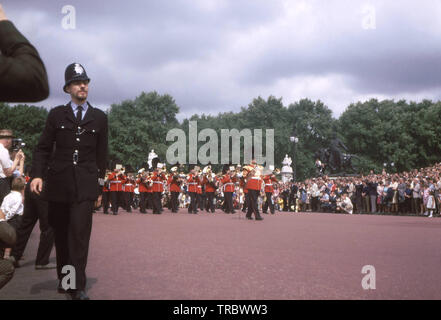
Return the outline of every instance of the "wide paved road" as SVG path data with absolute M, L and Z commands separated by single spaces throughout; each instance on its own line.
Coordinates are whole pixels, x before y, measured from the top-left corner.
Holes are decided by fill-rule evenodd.
M 215 214 L 201 213 L 192 216 L 182 209 L 177 215 L 166 210 L 160 215 L 120 212 L 119 216 L 105 215 L 101 212 L 94 214 L 94 218 L 88 268 L 88 294 L 93 299 L 441 299 L 441 219 L 435 218 L 359 215 L 343 215 L 316 213 L 277 213 L 273 215 L 264 215 L 265 221 L 250 221 L 244 219 L 244 213 L 226 214 L 218 210 Z M 66 299 L 65 295 L 57 294 L 55 289 L 57 284 L 55 270 L 35 271 L 34 266 L 39 233 L 36 227 L 25 253 L 25 257 L 11 282 L 0 291 L 0 299 Z M 361 271 L 364 265 L 374 265 L 376 273 L 376 290 L 363 290 L 361 283 L 364 276 Z M 55 261 L 53 250 L 51 261 Z

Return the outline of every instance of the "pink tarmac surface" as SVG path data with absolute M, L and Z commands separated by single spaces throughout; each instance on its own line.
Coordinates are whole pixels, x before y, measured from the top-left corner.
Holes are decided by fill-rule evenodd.
M 182 209 L 176 215 L 166 210 L 160 215 L 121 212 L 117 216 L 105 215 L 101 212 L 94 214 L 93 226 L 87 271 L 89 296 L 93 299 L 143 299 L 190 300 L 211 299 L 441 299 L 441 218 L 365 215 L 344 215 L 317 213 L 277 213 L 273 215 L 263 215 L 264 221 L 245 220 L 244 213 L 226 214 L 219 210 L 214 214 L 203 212 L 193 215 Z M 56 293 L 56 270 L 34 270 L 35 257 L 39 238 L 39 229 L 35 228 L 25 253 L 25 259 L 20 261 L 23 267 L 17 269 L 14 277 L 0 292 L 0 299 L 66 299 L 65 295 Z M 364 265 L 374 265 L 376 273 L 376 290 L 363 290 L 361 283 L 364 276 L 361 271 Z M 50 260 L 55 261 L 55 249 Z

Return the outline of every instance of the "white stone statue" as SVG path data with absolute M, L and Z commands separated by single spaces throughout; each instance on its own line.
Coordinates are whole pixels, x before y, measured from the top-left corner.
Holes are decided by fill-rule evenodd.
M 283 165 L 282 169 L 281 170 L 282 182 L 285 183 L 292 179 L 293 177 L 292 172 L 293 174 L 293 170 L 291 166 L 292 162 L 291 157 L 288 157 L 287 153 L 282 163 Z
M 153 151 L 155 150 L 152 149 L 148 156 L 148 162 L 149 168 L 152 168 L 152 159 L 156 158 L 157 157 L 159 156 Z

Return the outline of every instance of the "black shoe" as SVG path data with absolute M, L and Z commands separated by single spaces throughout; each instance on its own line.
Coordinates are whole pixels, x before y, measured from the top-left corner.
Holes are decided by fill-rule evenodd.
M 213 211 L 212 209 L 211 213 L 215 213 L 214 209 Z
M 246 217 L 246 219 L 250 220 L 254 220 L 253 219 L 252 217 Z
M 258 217 L 254 220 L 260 221 L 261 220 L 265 220 L 261 217 Z
M 108 212 L 106 211 L 102 212 L 105 214 L 108 214 Z
M 233 210 L 231 213 L 234 214 L 237 212 Z
M 81 290 L 75 290 L 75 291 L 71 293 L 72 300 L 90 300 L 90 299 L 87 295 L 85 291 Z
M 275 214 L 275 212 L 271 212 L 271 214 Z
M 269 214 L 267 212 L 263 212 L 263 214 Z

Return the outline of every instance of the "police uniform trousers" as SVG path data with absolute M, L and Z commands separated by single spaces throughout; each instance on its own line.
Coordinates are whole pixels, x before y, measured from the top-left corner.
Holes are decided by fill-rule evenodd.
M 225 212 L 228 213 L 232 213 L 234 212 L 233 203 L 233 197 L 232 199 L 233 193 L 231 192 L 224 192 L 225 200 Z
M 258 208 L 258 197 L 260 193 L 260 191 L 258 190 L 248 189 L 249 200 L 249 204 L 250 210 L 251 211 L 247 212 L 247 218 L 251 218 L 252 213 L 254 213 L 256 219 L 260 219 L 261 218 L 260 215 Z
M 178 210 L 178 200 L 179 192 L 173 191 L 171 191 L 171 196 L 170 203 L 171 211 L 173 212 L 177 212 Z
M 53 228 L 55 236 L 55 241 L 57 264 L 57 273 L 60 281 L 66 274 L 61 273 L 63 266 L 70 265 L 74 267 L 76 279 L 76 290 L 84 290 L 86 285 L 86 276 L 85 269 L 86 269 L 90 238 L 92 226 L 92 213 L 94 205 L 94 201 L 86 200 L 86 201 L 70 203 L 58 202 L 49 202 L 49 225 Z
M 197 213 L 197 194 L 194 192 L 190 192 L 190 204 L 188 208 L 188 213 Z
M 28 183 L 25 188 L 24 209 L 21 223 L 16 230 L 17 238 L 16 243 L 11 252 L 11 256 L 14 256 L 15 260 L 19 261 L 23 254 L 31 234 L 37 221 L 39 221 L 40 234 L 40 238 L 35 265 L 45 265 L 49 263 L 49 259 L 54 243 L 54 233 L 52 228 L 49 224 L 48 217 L 48 202 L 41 199 L 38 195 L 31 193 L 30 188 L 30 184 Z
M 207 202 L 206 200 L 205 208 L 207 212 L 211 211 L 213 214 L 215 210 L 214 199 L 215 195 L 214 192 L 206 192 Z
M 160 214 L 162 210 L 161 199 L 162 192 L 153 192 L 153 214 Z
M 102 194 L 102 204 L 104 213 L 108 214 L 108 210 L 110 202 L 110 192 L 108 191 L 104 191 Z
M 263 213 L 267 213 L 268 207 L 269 207 L 271 213 L 274 214 L 275 210 L 274 209 L 274 205 L 272 201 L 272 193 L 270 192 L 266 192 L 266 200 L 263 207 Z

